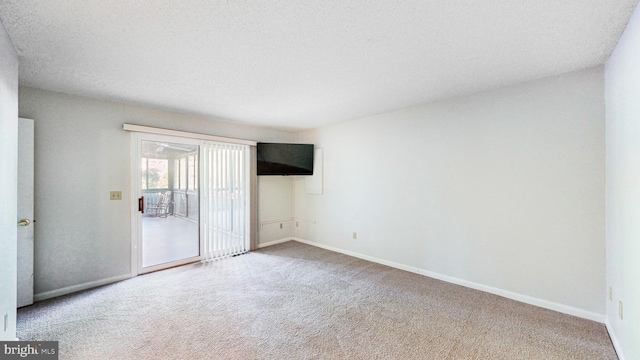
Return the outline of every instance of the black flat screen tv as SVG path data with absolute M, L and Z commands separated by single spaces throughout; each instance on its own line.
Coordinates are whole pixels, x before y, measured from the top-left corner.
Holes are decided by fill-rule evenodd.
M 313 175 L 314 153 L 314 144 L 272 143 L 257 143 L 257 175 L 261 176 L 270 175 L 290 176 L 301 175 Z

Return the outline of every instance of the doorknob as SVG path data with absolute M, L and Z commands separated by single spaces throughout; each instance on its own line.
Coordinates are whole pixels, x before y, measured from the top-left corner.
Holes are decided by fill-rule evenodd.
M 18 224 L 21 226 L 25 226 L 25 227 L 30 225 L 30 220 L 26 219 L 23 219 L 18 222 Z

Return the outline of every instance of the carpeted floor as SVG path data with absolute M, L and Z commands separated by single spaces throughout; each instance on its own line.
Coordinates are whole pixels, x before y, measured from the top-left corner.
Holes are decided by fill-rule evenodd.
M 60 359 L 508 359 L 617 359 L 604 325 L 354 258 L 292 241 L 231 258 L 205 264 L 194 264 L 141 276 L 114 284 L 42 302 L 18 311 L 18 335 L 21 340 L 59 340 Z

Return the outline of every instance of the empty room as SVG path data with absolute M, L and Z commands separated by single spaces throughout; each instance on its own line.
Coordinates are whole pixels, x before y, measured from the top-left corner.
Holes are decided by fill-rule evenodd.
M 640 93 L 640 8 L 637 0 L 499 1 L 194 1 L 0 0 L 0 204 L 0 354 L 20 357 L 19 351 L 53 351 L 63 359 L 640 359 Z

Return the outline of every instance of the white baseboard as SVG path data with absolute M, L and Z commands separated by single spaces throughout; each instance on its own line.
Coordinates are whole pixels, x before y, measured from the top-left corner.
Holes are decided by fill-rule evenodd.
M 622 353 L 620 345 L 615 333 L 612 328 L 612 326 L 609 320 L 609 317 L 607 316 L 605 321 L 605 325 L 615 350 L 617 354 L 619 360 L 625 360 L 623 353 Z
M 310 245 L 351 256 L 376 263 L 411 272 L 447 282 L 493 294 L 521 302 L 547 309 L 601 323 L 605 323 L 605 315 L 592 312 L 553 302 L 505 290 L 484 285 L 419 268 L 410 266 L 365 255 L 306 240 L 298 238 L 293 238 L 293 240 Z
M 283 238 L 285 239 L 281 239 L 270 241 L 271 242 L 260 243 L 258 244 L 258 248 L 262 248 L 278 244 L 294 240 L 296 240 L 296 238 Z
M 605 324 L 620 359 L 624 360 L 621 356 L 619 344 L 605 315 L 591 312 L 584 310 L 508 291 L 441 274 L 419 268 L 377 258 L 346 250 L 298 238 L 291 237 L 258 244 L 258 248 L 262 248 L 294 240 L 302 243 L 351 256 L 365 260 L 418 274 L 451 283 L 482 291 L 518 301 L 540 307 L 583 318 Z M 131 278 L 131 274 L 128 274 L 71 286 L 34 295 L 34 301 L 40 301 L 120 281 Z
M 36 302 L 69 294 L 76 292 L 93 288 L 124 280 L 137 276 L 137 274 L 127 274 L 119 276 L 94 281 L 67 287 L 50 291 L 34 294 L 34 302 Z M 258 248 L 266 247 L 293 240 L 295 238 L 286 238 L 259 244 L 258 243 Z
M 116 282 L 128 279 L 132 277 L 131 274 L 124 275 L 98 280 L 76 285 L 50 291 L 39 293 L 34 295 L 34 300 L 35 302 L 60 296 L 105 285 Z

